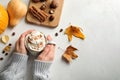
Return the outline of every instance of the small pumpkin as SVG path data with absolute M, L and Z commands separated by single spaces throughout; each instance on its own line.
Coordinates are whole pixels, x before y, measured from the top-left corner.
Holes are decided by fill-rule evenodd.
M 2 34 L 6 29 L 7 28 L 9 19 L 8 14 L 4 7 L 0 4 L 0 34 Z
M 10 26 L 12 27 L 16 26 L 25 15 L 26 15 L 27 11 L 27 7 L 25 3 L 23 2 L 21 1 L 23 0 L 10 0 L 7 6 L 7 10 L 10 18 Z

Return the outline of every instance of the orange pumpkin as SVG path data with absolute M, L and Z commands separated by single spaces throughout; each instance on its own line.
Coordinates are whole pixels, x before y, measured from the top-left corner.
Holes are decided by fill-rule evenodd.
M 6 29 L 8 25 L 8 20 L 9 20 L 7 11 L 6 11 L 4 7 L 0 4 L 0 34 L 2 34 Z

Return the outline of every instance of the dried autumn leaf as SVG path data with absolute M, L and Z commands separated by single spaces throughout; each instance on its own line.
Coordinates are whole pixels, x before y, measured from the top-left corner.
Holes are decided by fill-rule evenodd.
M 70 55 L 64 53 L 62 56 L 62 57 L 66 62 L 70 63 L 72 60 Z
M 74 47 L 70 45 L 70 46 L 67 47 L 67 51 L 68 50 L 74 51 L 78 49 Z
M 72 39 L 72 35 L 71 28 L 69 26 L 67 29 L 66 27 L 65 34 L 69 35 L 68 36 L 69 41 L 73 40 Z
M 67 34 L 69 42 L 70 41 L 72 41 L 72 35 L 78 38 L 83 39 L 85 38 L 84 34 L 82 33 L 80 28 L 75 26 L 71 26 L 73 25 L 69 26 L 67 29 L 66 27 L 65 34 Z
M 73 59 L 74 59 L 78 57 L 78 55 L 74 53 L 74 51 L 69 52 L 71 53 L 68 52 L 67 54 Z
M 10 52 L 11 47 L 10 46 L 6 46 L 3 50 L 3 51 Z
M 63 55 L 62 54 L 62 58 L 66 61 L 70 63 L 72 60 L 73 59 L 77 58 L 79 56 L 73 52 L 78 49 L 74 47 L 70 45 L 70 46 L 67 47 Z
M 81 31 L 79 27 L 71 26 L 72 28 L 72 35 L 79 38 L 84 39 L 85 37 Z

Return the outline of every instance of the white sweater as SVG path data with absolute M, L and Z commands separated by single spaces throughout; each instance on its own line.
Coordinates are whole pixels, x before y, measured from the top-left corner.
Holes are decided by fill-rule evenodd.
M 24 54 L 15 53 L 14 55 L 13 53 L 12 60 L 9 66 L 8 65 L 4 71 L 0 73 L 0 80 L 26 80 L 26 74 L 27 64 L 28 56 Z M 48 72 L 50 67 L 52 63 L 50 62 L 45 62 L 38 60 L 34 60 L 33 69 L 33 74 L 30 76 L 33 76 L 33 79 L 31 80 L 50 80 L 49 73 L 50 72 Z

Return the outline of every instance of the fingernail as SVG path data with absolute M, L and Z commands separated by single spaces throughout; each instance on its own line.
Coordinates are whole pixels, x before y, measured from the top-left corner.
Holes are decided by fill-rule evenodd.
M 46 39 L 51 41 L 52 39 L 51 35 L 49 35 L 46 37 L 48 38 Z

